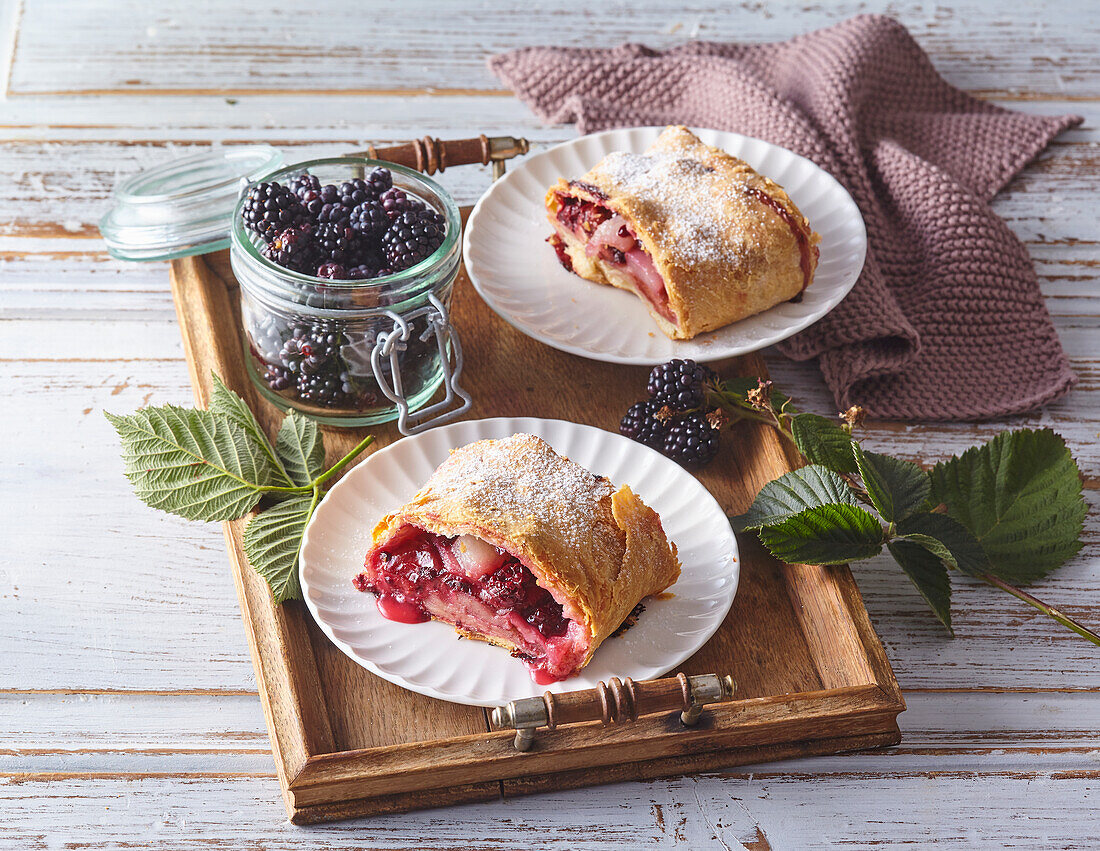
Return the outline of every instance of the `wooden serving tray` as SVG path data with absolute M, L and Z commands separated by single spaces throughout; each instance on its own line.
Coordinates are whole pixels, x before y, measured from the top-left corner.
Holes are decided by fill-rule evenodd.
M 730 614 L 713 638 L 680 669 L 685 673 L 731 673 L 737 685 L 735 701 L 708 708 L 697 727 L 682 727 L 676 713 L 646 716 L 625 725 L 578 724 L 539 734 L 533 751 L 515 751 L 512 732 L 492 729 L 488 710 L 429 699 L 374 676 L 342 654 L 317 628 L 303 603 L 274 605 L 264 582 L 249 568 L 240 543 L 244 521 L 223 524 L 279 779 L 291 822 L 301 824 L 632 779 L 641 779 L 757 762 L 897 744 L 901 739 L 895 717 L 906 705 L 848 567 L 786 566 L 771 558 L 754 540 L 742 535 L 740 586 Z M 466 355 L 462 382 L 475 401 L 467 417 L 526 416 L 566 419 L 614 431 L 625 409 L 643 395 L 648 369 L 587 361 L 534 342 L 499 319 L 480 299 L 462 271 L 456 287 L 452 312 Z M 247 376 L 239 334 L 239 299 L 226 252 L 172 261 L 172 287 L 196 399 L 204 407 L 210 398 L 212 370 L 243 397 L 272 435 L 282 414 L 253 389 Z M 725 435 L 720 455 L 699 477 L 728 512 L 743 512 L 765 482 L 790 469 L 793 459 L 772 430 L 745 423 Z M 325 428 L 329 463 L 347 453 L 369 430 Z M 722 375 L 766 375 L 762 359 L 754 355 L 715 365 Z M 378 448 L 401 437 L 392 425 L 372 428 Z

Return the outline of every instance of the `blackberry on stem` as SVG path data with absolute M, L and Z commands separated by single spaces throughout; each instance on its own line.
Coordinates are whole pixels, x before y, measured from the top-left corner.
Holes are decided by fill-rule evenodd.
M 674 419 L 671 423 L 665 436 L 662 450 L 665 455 L 683 466 L 697 468 L 705 466 L 714 458 L 719 449 L 720 435 L 702 413 L 696 412 Z
M 684 411 L 699 407 L 704 403 L 706 396 L 705 382 L 713 376 L 712 371 L 690 359 L 673 359 L 652 369 L 647 386 L 647 392 L 651 398 L 676 410 Z
M 631 406 L 621 420 L 619 428 L 621 434 L 659 451 L 663 449 L 665 438 L 669 428 L 668 424 L 657 417 L 658 412 L 665 406 L 661 403 L 650 400 L 639 402 Z
M 246 228 L 259 234 L 269 241 L 288 228 L 304 223 L 308 217 L 306 211 L 293 191 L 277 182 L 262 182 L 250 188 L 242 208 L 242 219 Z

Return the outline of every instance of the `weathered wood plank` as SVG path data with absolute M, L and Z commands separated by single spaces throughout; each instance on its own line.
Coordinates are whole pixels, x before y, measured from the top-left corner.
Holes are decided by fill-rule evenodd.
M 945 757 L 938 769 L 906 773 L 809 775 L 748 772 L 701 776 L 559 793 L 301 829 L 283 820 L 274 776 L 240 775 L 0 775 L 0 795 L 5 811 L 4 841 L 12 849 L 42 847 L 53 836 L 82 848 L 145 847 L 152 843 L 185 850 L 257 845 L 271 851 L 299 849 L 303 842 L 328 849 L 361 849 L 366 834 L 373 849 L 432 848 L 441 851 L 512 851 L 518 844 L 533 851 L 568 851 L 617 847 L 682 847 L 696 849 L 832 848 L 842 845 L 900 848 L 940 841 L 961 848 L 984 842 L 994 847 L 1088 849 L 1100 843 L 1094 808 L 1100 779 L 1095 771 L 1037 767 L 989 772 L 975 782 L 974 762 Z
M 119 95 L 10 98 L 0 116 L 0 140 L 36 142 L 113 141 L 122 145 L 166 141 L 192 144 L 265 142 L 278 146 L 283 144 L 397 142 L 427 134 L 442 137 L 464 137 L 473 129 L 482 129 L 491 134 L 524 135 L 536 144 L 553 144 L 575 136 L 572 125 L 545 125 L 536 119 L 526 105 L 512 97 L 481 95 L 438 97 L 331 95 L 319 103 L 318 96 L 290 91 L 273 95 L 250 94 L 239 96 L 177 94 L 170 96 Z M 1097 101 L 1054 100 L 1018 101 L 986 97 L 990 101 L 1024 113 L 1047 115 L 1074 113 L 1084 115 L 1086 125 L 1066 131 L 1059 139 L 1066 142 L 1088 141 L 1094 135 L 1100 106 Z M 59 146 L 44 149 L 54 155 L 65 149 Z M 476 116 L 478 128 L 471 127 L 471 116 Z
M 1045 13 L 1026 0 L 1005 0 L 994 13 L 977 0 L 931 7 L 919 2 L 807 4 L 794 0 L 764 4 L 699 2 L 589 5 L 579 21 L 577 5 L 564 0 L 519 5 L 502 0 L 463 7 L 461 26 L 429 0 L 407 0 L 398 7 L 376 7 L 369 13 L 339 0 L 328 0 L 259 15 L 248 4 L 206 4 L 197 17 L 193 3 L 175 0 L 151 6 L 132 0 L 123 8 L 109 0 L 30 3 L 24 8 L 9 86 L 13 94 L 207 91 L 236 94 L 259 91 L 375 92 L 393 90 L 427 93 L 500 89 L 484 65 L 486 55 L 513 47 L 549 43 L 577 46 L 635 41 L 662 48 L 694 39 L 753 41 L 780 39 L 832 24 L 863 11 L 884 11 L 904 21 L 946 77 L 961 87 L 1016 97 L 1089 98 L 1100 94 L 1095 74 L 1096 22 L 1086 15 Z
M 20 251 L 12 237 L 96 240 L 95 246 L 83 246 L 85 250 L 102 250 L 95 223 L 109 209 L 112 187 L 121 178 L 178 156 L 199 152 L 209 147 L 173 137 L 121 142 L 111 136 L 127 130 L 121 127 L 112 134 L 82 132 L 81 137 L 64 140 L 15 137 L 0 141 L 0 177 L 10 186 L 10 198 L 0 230 L 4 241 L 0 251 Z M 1100 168 L 1100 130 L 1090 129 L 1068 133 L 1022 173 L 995 201 L 995 209 L 1029 247 L 1059 247 L 1067 259 L 1100 261 L 1100 230 L 1092 215 L 1090 186 L 1079 178 Z M 231 144 L 269 140 L 282 150 L 288 163 L 345 153 L 372 141 L 387 142 L 431 132 L 441 136 L 460 137 L 475 131 L 506 134 L 527 133 L 537 146 L 556 143 L 575 135 L 571 128 L 535 128 L 529 118 L 510 121 L 479 121 L 477 126 L 428 127 L 396 133 L 391 126 L 373 132 L 336 127 L 311 131 L 309 138 L 287 139 L 285 133 L 254 130 L 229 134 L 220 126 L 215 139 Z M 475 202 L 489 184 L 488 171 L 479 165 L 447 170 L 438 179 L 463 204 Z M 391 123 L 399 113 L 399 102 L 387 101 Z M 468 105 L 473 108 L 498 99 L 482 99 Z M 1096 265 L 1081 270 L 1084 275 L 1096 273 Z M 46 243 L 37 248 L 54 250 Z M 393 139 L 382 136 L 392 131 Z

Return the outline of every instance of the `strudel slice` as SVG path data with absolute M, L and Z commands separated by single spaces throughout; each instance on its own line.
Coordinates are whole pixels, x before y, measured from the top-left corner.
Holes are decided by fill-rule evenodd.
M 546 195 L 547 214 L 556 231 L 550 238 L 562 265 L 586 280 L 632 291 L 642 299 L 662 331 L 672 339 L 689 339 L 795 298 L 812 282 L 818 259 L 818 236 L 784 190 L 739 159 L 705 144 L 683 126 L 667 127 L 645 154 L 613 152 L 577 181 L 560 180 Z
M 408 503 L 379 522 L 355 587 L 376 594 L 379 611 L 391 619 L 412 623 L 436 619 L 452 625 L 462 635 L 499 645 L 526 663 L 537 683 L 564 680 L 586 665 L 601 642 L 620 626 L 641 599 L 670 587 L 680 575 L 675 546 L 667 541 L 659 517 L 626 486 L 619 488 L 557 453 L 539 437 L 519 433 L 507 439 L 478 441 L 455 450 Z

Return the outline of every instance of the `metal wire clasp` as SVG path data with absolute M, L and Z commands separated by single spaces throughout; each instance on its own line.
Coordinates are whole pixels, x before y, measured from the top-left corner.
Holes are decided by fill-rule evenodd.
M 392 331 L 379 334 L 371 354 L 371 365 L 375 379 L 384 395 L 398 407 L 397 427 L 403 435 L 412 435 L 452 420 L 469 409 L 472 403 L 470 395 L 460 387 L 458 382 L 463 366 L 463 354 L 457 333 L 451 324 L 446 308 L 434 294 L 429 294 L 430 305 L 419 308 L 403 316 L 389 310 L 383 312 L 395 323 Z M 404 394 L 399 359 L 412 333 L 411 323 L 422 316 L 426 318 L 428 326 L 419 338 L 424 343 L 434 334 L 438 347 L 444 378 L 445 398 L 437 403 L 411 414 Z M 382 357 L 388 357 L 392 386 L 383 373 Z M 457 398 L 462 403 L 448 410 Z

